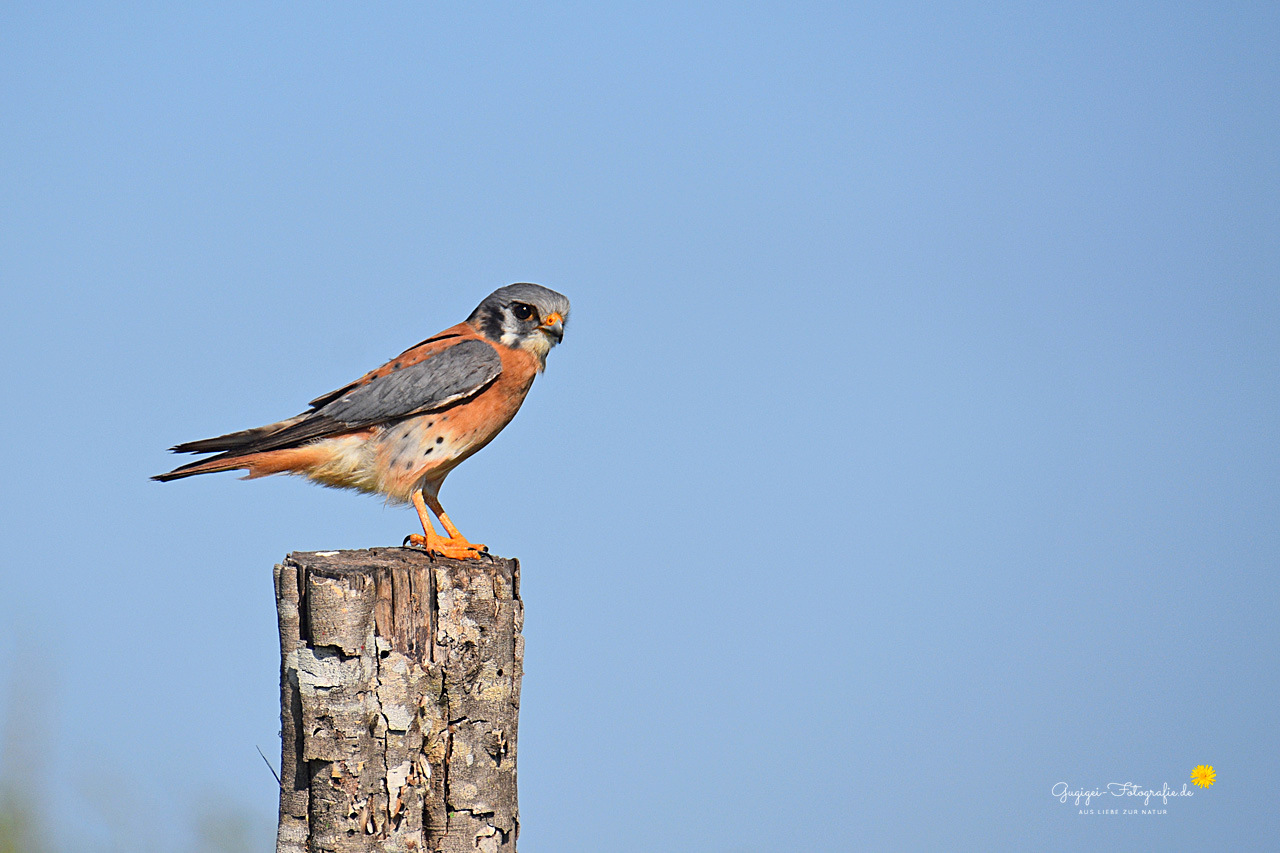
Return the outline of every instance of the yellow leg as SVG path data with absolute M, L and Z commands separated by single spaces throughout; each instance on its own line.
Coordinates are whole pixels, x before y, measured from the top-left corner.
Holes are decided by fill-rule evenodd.
M 469 542 L 460 534 L 444 512 L 439 502 L 434 495 L 425 497 L 422 491 L 414 492 L 412 500 L 417 511 L 424 530 L 424 536 L 412 534 L 407 538 L 410 543 L 445 556 L 458 559 L 478 558 L 481 553 L 487 550 L 486 546 L 473 544 Z M 428 512 L 428 501 L 431 509 L 439 518 L 441 523 L 449 534 L 449 538 L 439 536 L 432 526 Z
M 471 543 L 461 534 L 445 512 L 437 497 L 433 494 L 423 492 L 423 498 L 432 511 L 438 518 L 448 534 L 451 540 L 464 545 L 477 551 L 487 551 L 487 545 Z

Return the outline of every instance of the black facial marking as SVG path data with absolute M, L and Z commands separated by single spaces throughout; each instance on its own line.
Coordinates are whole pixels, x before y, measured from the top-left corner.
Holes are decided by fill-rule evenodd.
M 437 437 L 436 440 L 436 444 L 441 444 L 445 441 L 443 437 Z
M 495 308 L 488 308 L 479 319 L 479 328 L 487 339 L 494 341 L 500 341 L 502 334 L 502 318 L 500 312 Z
M 427 456 L 432 452 L 433 448 L 428 447 L 425 451 L 424 450 L 423 457 Z
M 538 285 L 527 283 L 516 283 L 496 290 L 483 300 L 468 318 L 467 322 L 491 341 L 501 342 L 503 320 L 512 327 L 511 332 L 521 338 L 532 332 L 545 313 L 556 312 L 566 319 L 569 311 L 568 300 L 560 294 Z

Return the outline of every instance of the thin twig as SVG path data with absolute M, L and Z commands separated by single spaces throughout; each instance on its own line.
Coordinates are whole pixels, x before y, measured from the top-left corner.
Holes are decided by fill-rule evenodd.
M 276 780 L 279 787 L 283 790 L 283 784 L 280 776 L 271 764 L 260 748 L 255 745 L 255 747 L 270 771 Z

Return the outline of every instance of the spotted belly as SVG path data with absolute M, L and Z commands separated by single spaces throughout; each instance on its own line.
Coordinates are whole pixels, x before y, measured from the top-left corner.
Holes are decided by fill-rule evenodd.
M 487 442 L 488 437 L 479 435 L 474 430 L 458 429 L 458 424 L 451 422 L 449 415 L 437 413 L 413 418 L 386 427 L 371 441 L 381 481 L 379 491 L 396 500 L 407 501 L 426 479 L 442 477 Z
M 334 437 L 317 442 L 308 448 L 321 461 L 297 472 L 327 486 L 384 494 L 393 502 L 408 502 L 427 479 L 441 478 L 467 457 L 481 448 L 491 437 L 478 434 L 476 430 L 451 428 L 449 415 L 432 414 L 408 419 L 354 435 Z

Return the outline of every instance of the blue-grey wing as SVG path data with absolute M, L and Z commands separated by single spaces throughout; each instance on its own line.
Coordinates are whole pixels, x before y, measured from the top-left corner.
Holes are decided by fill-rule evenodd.
M 502 371 L 501 359 L 496 350 L 484 341 L 466 340 L 443 350 L 422 361 L 399 369 L 354 388 L 318 409 L 315 414 L 351 427 L 364 426 L 439 409 L 475 395 L 493 383 Z
M 438 352 L 421 361 L 365 382 L 351 385 L 320 398 L 325 403 L 294 418 L 266 427 L 179 446 L 175 450 L 186 452 L 221 452 L 225 458 L 302 445 L 307 442 L 416 414 L 433 411 L 476 395 L 492 384 L 501 373 L 501 360 L 496 350 L 485 342 L 473 339 L 463 341 Z

